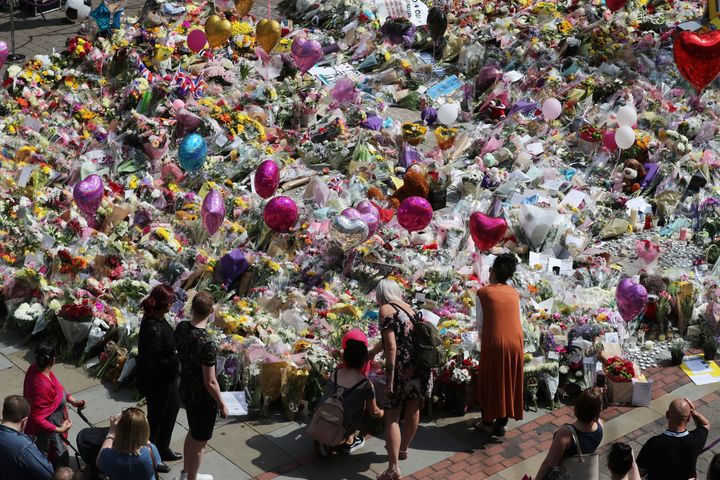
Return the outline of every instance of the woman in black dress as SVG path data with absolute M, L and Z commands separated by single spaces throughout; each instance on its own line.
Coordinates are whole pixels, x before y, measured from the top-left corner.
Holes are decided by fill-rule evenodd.
M 173 327 L 164 319 L 175 299 L 175 294 L 171 287 L 162 284 L 155 287 L 141 305 L 144 311 L 138 340 L 137 373 L 138 391 L 147 398 L 148 421 L 150 426 L 150 441 L 156 445 L 163 461 L 176 461 L 182 459 L 182 455 L 170 449 L 170 442 L 179 407 L 178 383 L 180 367 L 174 340 Z M 161 463 L 157 469 L 162 473 L 170 468 Z

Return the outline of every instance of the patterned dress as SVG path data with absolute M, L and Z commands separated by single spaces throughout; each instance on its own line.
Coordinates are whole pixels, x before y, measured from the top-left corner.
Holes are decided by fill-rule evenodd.
M 392 394 L 387 393 L 383 402 L 383 408 L 389 409 L 400 408 L 406 400 L 429 398 L 432 387 L 430 370 L 424 371 L 419 371 L 415 367 L 415 362 L 413 344 L 413 326 L 412 321 L 407 313 L 399 307 L 390 304 L 396 310 L 395 314 L 381 319 L 380 326 L 381 331 L 391 328 L 395 335 L 397 349 L 396 350 L 395 371 Z

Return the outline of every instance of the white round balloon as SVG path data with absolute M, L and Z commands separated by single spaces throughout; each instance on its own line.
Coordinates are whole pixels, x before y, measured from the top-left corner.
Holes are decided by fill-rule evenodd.
M 453 103 L 448 103 L 441 106 L 440 107 L 437 112 L 438 117 L 437 117 L 440 122 L 445 125 L 449 125 L 453 124 L 456 120 L 458 115 L 459 109 L 458 105 Z
M 634 130 L 629 126 L 624 125 L 618 128 L 615 133 L 615 141 L 618 147 L 622 149 L 627 149 L 633 146 L 636 139 Z
M 74 22 L 80 21 L 89 17 L 92 9 L 92 4 L 91 0 L 66 0 L 64 11 L 68 19 Z
M 546 121 L 551 121 L 557 119 L 560 115 L 562 111 L 562 106 L 559 100 L 555 98 L 551 98 L 546 100 L 543 104 L 542 109 L 543 116 Z
M 634 107 L 630 105 L 625 105 L 618 110 L 617 115 L 617 122 L 619 126 L 625 126 L 630 127 L 634 126 L 637 122 L 637 113 Z

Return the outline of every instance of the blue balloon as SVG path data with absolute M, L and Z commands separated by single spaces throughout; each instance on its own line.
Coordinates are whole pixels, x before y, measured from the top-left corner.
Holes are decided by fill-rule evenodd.
M 197 171 L 202 167 L 205 161 L 207 152 L 207 145 L 205 139 L 200 135 L 196 133 L 191 133 L 183 139 L 179 147 L 178 155 L 180 166 L 187 171 Z

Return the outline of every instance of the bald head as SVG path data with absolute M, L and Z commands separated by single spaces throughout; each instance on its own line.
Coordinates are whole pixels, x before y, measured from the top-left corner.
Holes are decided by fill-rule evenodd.
M 676 399 L 671 402 L 666 415 L 670 426 L 672 430 L 677 429 L 683 429 L 690 418 L 692 411 L 692 406 L 684 399 Z

